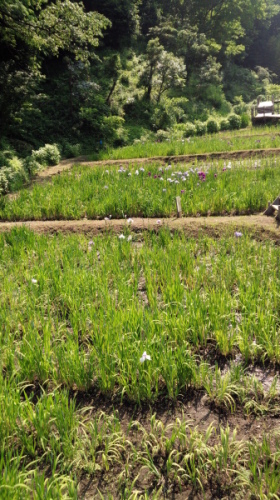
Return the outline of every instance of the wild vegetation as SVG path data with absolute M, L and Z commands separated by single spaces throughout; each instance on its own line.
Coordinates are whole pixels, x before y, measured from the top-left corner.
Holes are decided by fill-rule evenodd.
M 2 150 L 14 150 L 14 155 L 23 158 L 47 143 L 57 143 L 63 156 L 77 156 L 80 152 L 97 153 L 104 148 L 128 144 L 150 132 L 171 135 L 182 129 L 191 135 L 249 126 L 250 105 L 260 95 L 279 95 L 279 0 L 212 0 L 207 2 L 178 0 L 84 0 L 78 3 L 71 0 L 2 0 L 0 8 L 0 129 Z

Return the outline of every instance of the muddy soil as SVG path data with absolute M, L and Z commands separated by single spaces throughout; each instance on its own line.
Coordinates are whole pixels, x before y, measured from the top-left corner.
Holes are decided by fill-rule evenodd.
M 151 405 L 134 406 L 130 404 L 102 396 L 93 390 L 86 395 L 80 392 L 73 392 L 71 396 L 75 398 L 79 408 L 92 407 L 90 416 L 93 420 L 103 412 L 108 415 L 114 414 L 119 419 L 123 433 L 136 449 L 141 449 L 140 441 L 141 437 L 131 430 L 131 422 L 136 421 L 149 433 L 151 429 L 151 417 L 156 414 L 156 419 L 161 421 L 165 427 L 171 424 L 175 424 L 176 420 L 191 422 L 191 427 L 204 434 L 211 424 L 216 429 L 209 442 L 213 447 L 218 441 L 221 428 L 225 429 L 228 425 L 232 432 L 237 429 L 237 440 L 241 441 L 262 440 L 265 434 L 271 435 L 279 430 L 280 415 L 264 416 L 245 415 L 243 411 L 237 408 L 233 413 L 211 406 L 207 396 L 199 391 L 188 391 L 174 402 L 163 398 L 155 404 Z M 113 498 L 120 498 L 116 495 L 117 487 L 117 476 L 119 472 L 115 467 L 113 475 L 106 478 L 98 473 L 92 476 L 89 475 L 81 478 L 79 484 L 79 499 L 89 500 L 98 497 L 98 490 L 110 492 Z M 171 493 L 171 488 L 167 494 L 163 494 L 158 498 L 172 498 L 177 500 L 190 499 L 200 500 L 205 499 L 230 498 L 231 496 L 224 493 L 220 495 L 217 491 L 213 491 L 210 484 L 203 493 L 183 484 L 181 490 L 176 490 Z M 148 471 L 141 470 L 139 466 L 134 472 L 134 477 L 138 476 L 136 487 L 138 491 L 150 490 L 147 480 Z

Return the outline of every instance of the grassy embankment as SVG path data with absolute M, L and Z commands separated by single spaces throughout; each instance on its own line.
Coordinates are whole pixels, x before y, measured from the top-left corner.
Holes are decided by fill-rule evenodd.
M 225 152 L 241 150 L 254 150 L 280 147 L 280 127 L 266 127 L 250 128 L 242 130 L 221 132 L 217 134 L 208 135 L 200 137 L 196 137 L 184 138 L 179 140 L 173 139 L 168 139 L 161 142 L 153 141 L 139 141 L 134 144 L 118 148 L 107 148 L 100 151 L 97 158 L 96 154 L 92 155 L 93 160 L 123 159 L 142 158 L 157 156 L 169 156 L 218 152 Z

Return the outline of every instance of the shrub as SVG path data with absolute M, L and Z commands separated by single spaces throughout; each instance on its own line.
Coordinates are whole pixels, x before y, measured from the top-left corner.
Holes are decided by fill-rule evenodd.
M 152 123 L 152 126 L 154 130 L 160 129 L 166 129 L 169 127 L 173 126 L 176 122 L 176 117 L 174 116 L 173 109 L 170 115 L 162 103 L 154 109 L 153 114 L 151 119 Z
M 240 129 L 241 125 L 241 117 L 239 115 L 233 114 L 228 117 L 229 125 L 230 130 L 239 129 Z
M 110 116 L 104 117 L 102 125 L 100 130 L 105 144 L 110 145 L 117 146 L 121 146 L 126 144 L 128 140 L 128 132 L 124 129 L 123 124 L 124 126 L 125 121 L 122 117 L 114 115 Z
M 219 131 L 219 126 L 216 120 L 212 119 L 209 119 L 207 123 L 207 132 L 210 133 L 215 133 Z
M 68 142 L 66 142 L 63 147 L 63 153 L 66 158 L 71 158 L 80 156 L 81 152 L 81 146 L 79 143 L 75 144 L 72 144 Z
M 196 121 L 195 124 L 196 130 L 196 134 L 200 136 L 205 135 L 207 132 L 207 123 L 199 121 Z
M 249 126 L 250 122 L 250 118 L 247 113 L 243 113 L 241 116 L 241 128 L 245 128 Z
M 234 106 L 233 107 L 233 113 L 236 114 L 240 116 L 245 113 L 246 113 L 248 109 L 248 105 L 247 105 L 244 103 L 240 103 Z
M 46 144 L 45 146 L 40 148 L 36 151 L 32 150 L 32 158 L 37 162 L 44 166 L 51 166 L 56 165 L 59 163 L 60 159 L 60 153 L 58 148 L 56 144 L 50 145 L 52 144 Z
M 204 89 L 203 94 L 204 103 L 205 102 L 210 103 L 214 108 L 218 109 L 224 104 L 225 100 L 223 93 L 223 92 L 220 86 L 215 84 L 207 84 Z
M 133 144 L 138 144 L 142 143 L 143 144 L 147 142 L 154 141 L 156 136 L 155 135 L 153 132 L 147 131 L 139 138 L 135 138 L 133 142 Z
M 0 169 L 0 194 L 4 194 L 8 192 L 9 188 L 9 180 L 11 173 L 10 169 L 6 168 L 8 167 L 3 167 L 1 168 Z
M 25 158 L 24 163 L 24 167 L 28 175 L 32 176 L 42 169 L 42 165 L 32 156 L 29 156 Z
M 156 140 L 161 141 L 168 139 L 170 134 L 169 133 L 169 132 L 165 130 L 161 130 L 161 129 L 157 131 L 156 136 Z
M 22 164 L 24 163 L 15 156 L 10 159 L 6 159 L 6 165 L 0 167 L 0 194 L 4 194 L 13 189 L 19 188 L 23 183 L 28 178 Z
M 229 122 L 227 119 L 223 119 L 222 121 L 221 119 L 220 126 L 220 130 L 225 131 L 225 130 L 229 130 L 230 127 Z
M 15 156 L 7 161 L 7 166 L 11 173 L 9 181 L 9 190 L 12 189 L 18 189 L 22 184 L 22 183 L 28 179 L 28 177 L 24 168 L 23 163 L 22 161 Z
M 224 87 L 227 100 L 231 101 L 236 103 L 236 96 L 242 97 L 245 102 L 249 102 L 253 100 L 262 90 L 263 86 L 258 80 L 255 73 L 251 70 L 237 65 L 238 64 L 230 63 L 225 66 L 224 71 L 224 81 L 227 84 Z
M 186 123 L 184 129 L 184 133 L 185 137 L 190 137 L 196 135 L 196 126 L 194 124 L 190 123 Z
M 0 151 L 0 168 L 7 165 L 7 160 L 11 159 L 15 156 L 15 152 L 14 151 L 9 145 L 5 144 L 4 143 L 5 148 Z M 2 142 L 4 142 L 3 140 Z
M 173 130 L 183 132 L 185 132 L 186 124 L 184 123 L 178 123 L 174 125 Z
M 169 98 L 165 97 L 154 107 L 153 112 L 151 119 L 154 129 L 167 129 L 176 126 L 177 123 L 184 123 L 186 120 L 186 110 L 188 106 L 188 99 L 183 97 L 179 98 Z
M 168 137 L 169 140 L 182 140 L 185 136 L 185 124 L 183 123 L 179 123 L 181 124 L 175 124 L 173 128 L 172 129 L 168 129 L 169 136 Z

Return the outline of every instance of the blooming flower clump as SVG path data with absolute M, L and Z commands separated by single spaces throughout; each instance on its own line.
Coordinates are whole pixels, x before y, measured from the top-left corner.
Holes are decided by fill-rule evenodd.
M 198 172 L 198 174 L 200 181 L 204 182 L 206 179 L 206 173 L 202 171 Z

